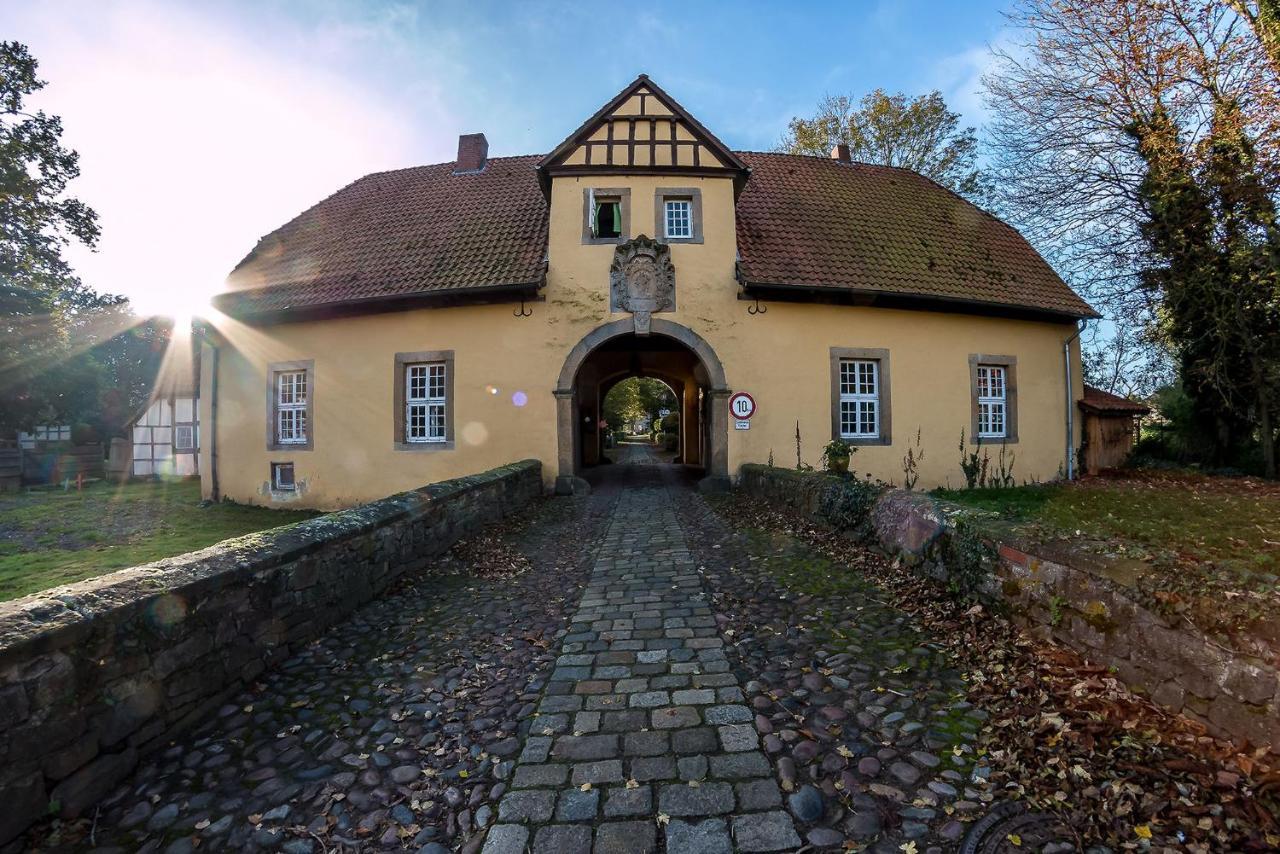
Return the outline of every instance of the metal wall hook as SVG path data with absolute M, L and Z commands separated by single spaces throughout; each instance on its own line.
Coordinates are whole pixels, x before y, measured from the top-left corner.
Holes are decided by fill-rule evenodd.
M 768 311 L 767 306 L 762 306 L 759 301 L 758 296 L 754 300 L 754 305 L 749 305 L 747 308 L 748 314 L 755 315 L 766 313 Z
M 522 297 L 521 301 L 520 308 L 512 313 L 514 317 L 529 317 L 533 313 L 531 309 L 526 309 L 525 301 Z

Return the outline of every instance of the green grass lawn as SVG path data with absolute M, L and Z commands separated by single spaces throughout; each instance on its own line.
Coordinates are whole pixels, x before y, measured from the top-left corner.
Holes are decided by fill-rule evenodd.
M 1142 473 L 1127 477 L 1087 479 L 1076 484 L 1032 486 L 1007 489 L 940 490 L 936 493 L 947 500 L 999 513 L 1002 517 L 1021 522 L 1032 522 L 1068 535 L 1105 538 L 1154 551 L 1174 551 L 1180 559 L 1241 568 L 1264 573 L 1280 573 L 1280 486 L 1246 478 L 1218 478 L 1176 473 Z
M 195 480 L 138 482 L 121 485 L 93 484 L 80 492 L 55 489 L 0 496 L 0 600 L 8 600 L 53 587 L 206 547 L 222 540 L 295 522 L 316 515 L 307 511 L 285 511 L 225 503 L 200 508 L 200 485 Z
M 1142 561 L 1146 568 L 1134 583 L 1147 603 L 1186 617 L 1202 627 L 1232 636 L 1251 633 L 1262 622 L 1273 621 L 1280 608 L 1280 484 L 1249 478 L 1211 477 L 1194 473 L 1139 470 L 1114 477 L 1088 478 L 1076 483 L 979 490 L 939 490 L 935 494 L 947 500 L 993 512 L 1016 523 L 1034 539 L 1067 538 L 1088 549 Z

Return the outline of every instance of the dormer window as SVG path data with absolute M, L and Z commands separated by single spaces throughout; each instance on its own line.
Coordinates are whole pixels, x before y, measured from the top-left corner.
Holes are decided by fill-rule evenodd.
M 620 238 L 622 233 L 622 214 L 620 197 L 596 197 L 595 204 L 593 236 L 597 238 L 612 239 Z
M 655 196 L 655 232 L 662 241 L 669 243 L 703 243 L 701 190 L 695 187 L 675 188 L 662 187 L 657 190 Z
M 630 190 L 626 188 L 591 188 L 584 190 L 583 231 L 583 244 L 615 244 L 626 241 L 630 236 Z
M 692 236 L 691 200 L 665 200 L 665 238 L 670 239 L 686 239 Z

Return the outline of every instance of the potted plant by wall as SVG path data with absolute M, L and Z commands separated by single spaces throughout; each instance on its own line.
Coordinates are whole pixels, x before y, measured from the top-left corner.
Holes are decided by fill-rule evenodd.
M 823 448 L 822 463 L 829 472 L 838 475 L 846 475 L 849 470 L 850 459 L 856 448 L 841 439 L 833 439 Z

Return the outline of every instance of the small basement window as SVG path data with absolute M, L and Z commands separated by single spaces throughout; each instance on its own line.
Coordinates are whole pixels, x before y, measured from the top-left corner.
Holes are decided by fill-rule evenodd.
M 271 463 L 272 481 L 272 488 L 278 491 L 294 491 L 296 488 L 295 481 L 294 466 L 293 462 Z

